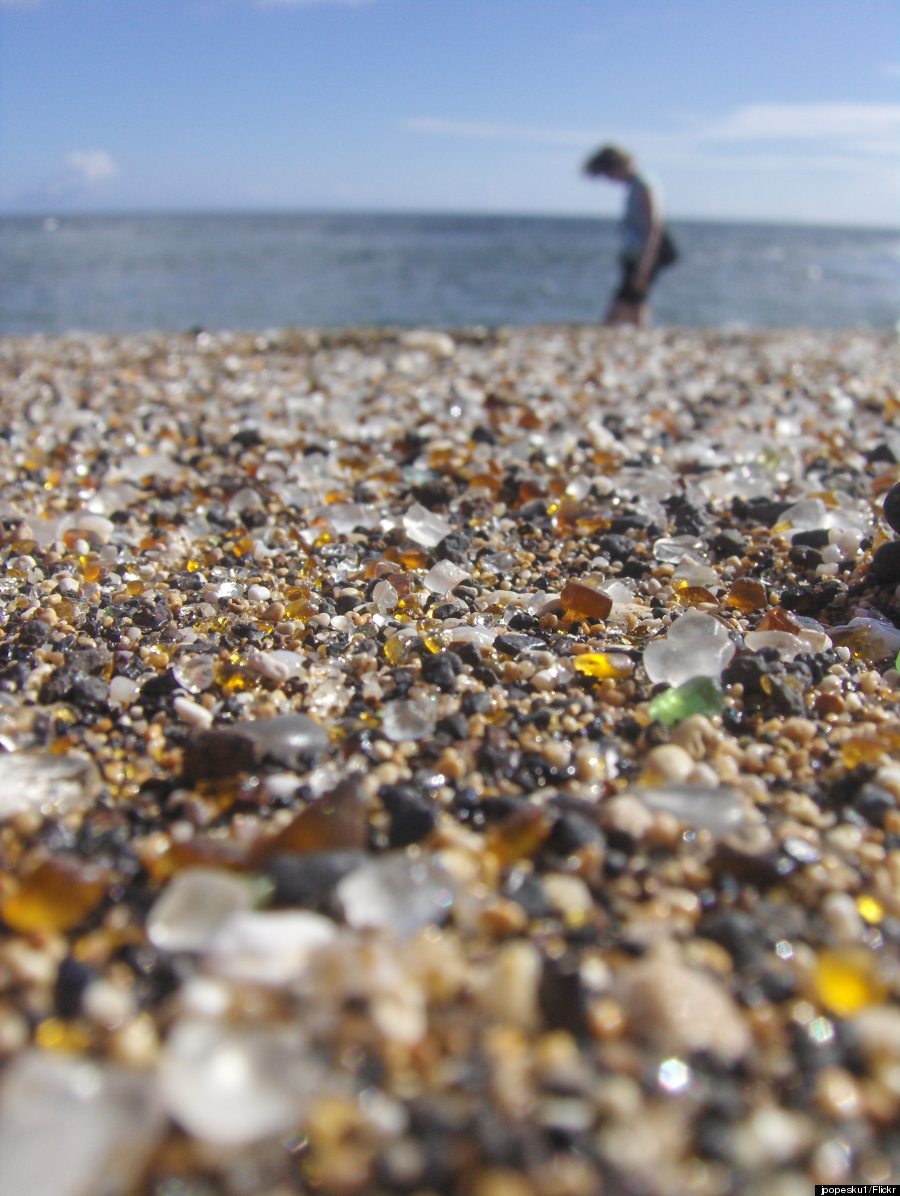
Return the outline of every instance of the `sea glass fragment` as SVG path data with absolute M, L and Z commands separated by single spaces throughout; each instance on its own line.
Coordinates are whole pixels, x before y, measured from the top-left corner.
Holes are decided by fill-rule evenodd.
M 726 598 L 727 604 L 745 613 L 756 610 L 764 609 L 767 604 L 767 593 L 763 584 L 750 578 L 739 578 L 733 584 Z
M 83 809 L 92 803 L 101 790 L 101 777 L 91 758 L 75 752 L 57 755 L 37 750 L 25 750 L 3 754 L 0 772 L 0 820 L 28 811 L 33 811 L 48 816 L 59 816 Z
M 377 858 L 352 871 L 339 882 L 335 891 L 336 902 L 346 922 L 355 929 L 377 928 L 390 931 L 400 938 L 408 937 L 426 926 L 441 922 L 446 916 L 453 902 L 453 887 L 449 875 L 438 864 L 397 853 Z
M 414 503 L 404 515 L 402 519 L 404 530 L 409 539 L 416 543 L 428 548 L 436 547 L 453 529 L 451 524 L 445 519 L 429 510 L 420 504 Z
M 735 648 L 726 626 L 713 616 L 694 610 L 689 610 L 673 622 L 667 635 L 651 642 L 644 651 L 643 662 L 648 676 L 653 683 L 663 682 L 676 686 L 692 678 L 703 676 L 718 678 L 734 654 Z
M 633 791 L 647 807 L 657 812 L 669 813 L 688 826 L 709 831 L 712 835 L 723 835 L 740 828 L 746 821 L 747 811 L 742 798 L 736 791 L 726 786 L 714 787 L 693 786 L 685 784 L 667 784 Z
M 648 712 L 651 718 L 666 725 L 672 725 L 696 714 L 709 715 L 717 713 L 723 708 L 724 702 L 722 691 L 713 679 L 707 676 L 694 677 L 655 696 L 648 705 Z
M 824 1007 L 837 1016 L 848 1017 L 871 1005 L 880 1003 L 886 995 L 887 987 L 882 977 L 878 973 L 878 957 L 866 947 L 849 946 L 823 950 L 818 955 L 813 976 L 815 995 Z
M 107 874 L 96 866 L 65 858 L 47 858 L 25 875 L 18 887 L 13 889 L 0 904 L 0 916 L 9 927 L 22 932 L 65 931 L 77 926 L 95 909 L 106 894 L 109 879 Z
M 224 1021 L 194 1017 L 177 1022 L 166 1043 L 159 1069 L 160 1092 L 168 1113 L 188 1132 L 201 1140 L 228 1146 L 240 1146 L 265 1139 L 295 1127 L 307 1103 L 321 1080 L 321 1071 L 295 1026 L 265 1025 L 233 1025 Z
M 600 620 L 606 619 L 612 610 L 613 602 L 609 595 L 594 587 L 577 581 L 569 581 L 558 596 L 566 614 L 576 618 Z
M 436 704 L 429 698 L 422 697 L 413 699 L 400 699 L 388 702 L 384 705 L 382 717 L 382 731 L 387 738 L 393 741 L 416 740 L 425 738 L 433 734 L 436 721 Z
M 437 594 L 446 595 L 464 580 L 470 576 L 469 572 L 448 560 L 440 560 L 425 574 L 424 583 L 428 589 Z
M 834 645 L 848 647 L 856 658 L 872 664 L 879 664 L 894 657 L 900 648 L 900 630 L 891 624 L 873 618 L 860 616 L 852 619 L 848 624 L 832 628 L 830 634 Z
M 234 914 L 219 927 L 208 946 L 206 965 L 219 974 L 232 980 L 275 986 L 285 985 L 300 975 L 312 953 L 335 938 L 337 931 L 334 922 L 320 914 L 303 910 L 278 910 L 274 911 L 243 911 Z
M 0 1196 L 82 1196 L 86 1193 L 115 1193 L 131 1191 L 139 1184 L 142 1167 L 164 1129 L 164 1116 L 151 1075 L 83 1058 L 31 1049 L 9 1062 L 0 1083 Z
M 573 658 L 574 669 L 583 675 L 600 679 L 622 679 L 631 676 L 634 666 L 629 656 L 623 653 L 583 653 Z
M 173 878 L 151 908 L 147 918 L 147 934 L 151 943 L 158 948 L 172 952 L 195 952 L 205 950 L 218 930 L 237 913 L 252 909 L 256 894 L 250 882 L 222 869 L 194 867 L 184 869 Z

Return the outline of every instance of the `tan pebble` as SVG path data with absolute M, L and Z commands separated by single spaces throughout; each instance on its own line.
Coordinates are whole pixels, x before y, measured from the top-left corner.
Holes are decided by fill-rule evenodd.
M 655 952 L 645 959 L 623 971 L 619 979 L 618 995 L 631 1027 L 637 1036 L 657 1048 L 675 1054 L 689 1054 L 695 1051 L 706 1050 L 722 1058 L 734 1061 L 746 1054 L 751 1043 L 748 1027 L 738 1007 L 721 983 L 706 974 L 692 969 L 661 952 Z
M 478 1004 L 487 1015 L 525 1030 L 532 1030 L 539 1025 L 540 1019 L 537 995 L 542 968 L 540 956 L 533 944 L 525 941 L 516 941 L 501 945 L 486 972 L 484 986 L 478 994 Z
M 111 1058 L 124 1066 L 146 1070 L 154 1066 L 158 1060 L 160 1048 L 159 1038 L 152 1018 L 147 1014 L 140 1014 L 113 1031 L 109 1036 L 108 1049 Z
M 602 1196 L 604 1189 L 600 1177 L 588 1161 L 571 1155 L 559 1154 L 546 1163 L 539 1166 L 534 1172 L 533 1179 L 538 1196 Z
M 481 912 L 481 925 L 487 934 L 497 937 L 505 937 L 521 934 L 528 926 L 528 917 L 523 907 L 516 902 L 498 898 L 493 901 Z
M 574 754 L 574 764 L 579 781 L 587 782 L 605 779 L 607 772 L 606 760 L 594 748 L 579 747 Z
M 684 782 L 694 767 L 694 760 L 686 750 L 676 744 L 669 743 L 657 746 L 649 751 L 645 759 L 641 777 L 642 782 L 647 784 Z
M 719 777 L 715 770 L 706 763 L 700 763 L 695 765 L 685 779 L 685 782 L 689 785 L 705 788 L 714 788 L 718 787 L 719 781 Z
M 856 681 L 861 691 L 868 696 L 872 696 L 880 690 L 882 685 L 882 678 L 878 673 L 870 670 L 860 675 Z
M 808 744 L 816 738 L 818 731 L 815 722 L 809 719 L 798 717 L 790 717 L 783 722 L 781 729 L 781 734 L 793 742 L 800 744 Z
M 871 1064 L 884 1059 L 900 1062 L 900 1008 L 890 1005 L 877 1005 L 862 1010 L 852 1020 L 854 1032 L 866 1057 Z
M 600 807 L 600 820 L 604 829 L 617 831 L 639 840 L 647 833 L 654 821 L 654 816 L 636 796 L 621 794 L 610 799 Z
M 27 985 L 50 986 L 55 982 L 59 963 L 65 949 L 64 941 L 59 950 L 53 951 L 33 947 L 23 939 L 15 938 L 8 942 L 0 952 L 0 965 L 5 965 L 16 982 Z
M 732 1146 L 735 1159 L 739 1165 L 753 1171 L 765 1170 L 771 1167 L 783 1166 L 804 1153 L 815 1138 L 814 1125 L 804 1116 L 774 1105 L 768 1105 L 753 1111 L 734 1131 Z
M 571 749 L 569 744 L 559 740 L 548 740 L 541 750 L 544 759 L 552 766 L 558 768 L 565 768 L 569 763 L 571 756 Z
M 852 897 L 847 892 L 831 892 L 826 895 L 821 903 L 821 912 L 835 940 L 841 943 L 860 942 L 865 932 L 865 925 Z
M 721 735 L 705 715 L 693 715 L 672 729 L 671 742 L 683 748 L 696 760 L 702 760 L 710 750 L 721 742 Z
M 82 1007 L 86 1018 L 98 1025 L 111 1029 L 122 1025 L 134 1014 L 135 1010 L 133 994 L 126 989 L 105 979 L 101 979 L 93 982 L 86 988 L 82 998 Z
M 853 1076 L 843 1068 L 835 1067 L 826 1067 L 817 1074 L 815 1096 L 817 1105 L 824 1115 L 835 1120 L 851 1119 L 859 1114 L 860 1097 L 858 1087 Z
M 10 1006 L 0 1006 L 0 1057 L 14 1054 L 21 1050 L 27 1045 L 30 1031 L 27 1020 L 16 1010 Z
M 548 900 L 557 912 L 565 916 L 572 915 L 587 915 L 593 912 L 594 902 L 590 891 L 584 881 L 576 876 L 559 873 L 552 873 L 543 876 L 543 887 Z
M 521 1173 L 508 1168 L 494 1167 L 480 1173 L 476 1178 L 471 1189 L 472 1196 L 535 1196 L 535 1190 L 532 1185 Z

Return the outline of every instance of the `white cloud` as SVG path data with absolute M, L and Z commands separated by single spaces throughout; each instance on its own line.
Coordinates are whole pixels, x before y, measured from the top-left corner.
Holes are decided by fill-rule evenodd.
M 839 155 L 848 163 L 851 155 L 875 158 L 896 155 L 900 144 L 900 104 L 832 103 L 800 104 L 754 103 L 741 106 L 714 118 L 682 117 L 680 127 L 650 131 L 608 129 L 608 138 L 645 153 L 650 149 L 654 156 L 688 158 L 715 149 L 716 156 L 729 147 L 744 154 L 755 142 L 791 142 L 793 152 Z M 409 132 L 476 140 L 489 140 L 547 146 L 589 147 L 596 143 L 600 135 L 597 131 L 558 129 L 485 121 L 466 121 L 436 117 L 420 116 L 404 120 L 403 127 Z
M 108 153 L 101 149 L 84 151 L 73 151 L 67 155 L 65 163 L 67 174 L 70 180 L 83 186 L 91 187 L 108 182 L 116 178 L 119 173 L 118 167 Z
M 742 142 L 764 140 L 836 140 L 862 142 L 900 136 L 900 104 L 832 103 L 801 104 L 755 103 L 740 107 L 698 131 L 703 140 Z

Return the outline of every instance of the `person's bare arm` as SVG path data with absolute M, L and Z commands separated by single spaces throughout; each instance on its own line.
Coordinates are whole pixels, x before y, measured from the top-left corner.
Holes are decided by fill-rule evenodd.
M 648 233 L 635 274 L 634 283 L 638 289 L 643 290 L 648 286 L 652 269 L 658 253 L 663 227 L 658 204 L 651 188 L 643 184 L 640 191 L 640 201 L 645 211 Z

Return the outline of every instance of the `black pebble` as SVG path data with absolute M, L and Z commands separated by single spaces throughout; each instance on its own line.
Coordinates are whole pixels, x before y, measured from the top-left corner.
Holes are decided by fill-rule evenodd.
M 871 576 L 880 583 L 894 583 L 900 581 L 900 540 L 894 540 L 882 544 L 876 551 L 873 557 L 870 569 Z M 900 518 L 900 511 L 897 516 Z
M 275 905 L 307 908 L 317 910 L 327 909 L 334 889 L 340 880 L 351 871 L 366 861 L 365 853 L 347 850 L 295 855 L 275 855 L 265 866 L 265 874 L 274 886 L 273 900 Z
M 884 500 L 883 509 L 885 519 L 895 532 L 900 533 L 900 482 L 897 482 L 888 492 Z
M 78 1016 L 84 991 L 94 977 L 94 972 L 86 965 L 67 955 L 60 964 L 54 989 L 54 1001 L 57 1013 L 62 1018 L 66 1019 Z
M 388 842 L 391 848 L 402 848 L 422 841 L 433 831 L 437 823 L 437 815 L 433 802 L 401 786 L 385 786 L 380 790 L 379 795 L 389 818 Z

